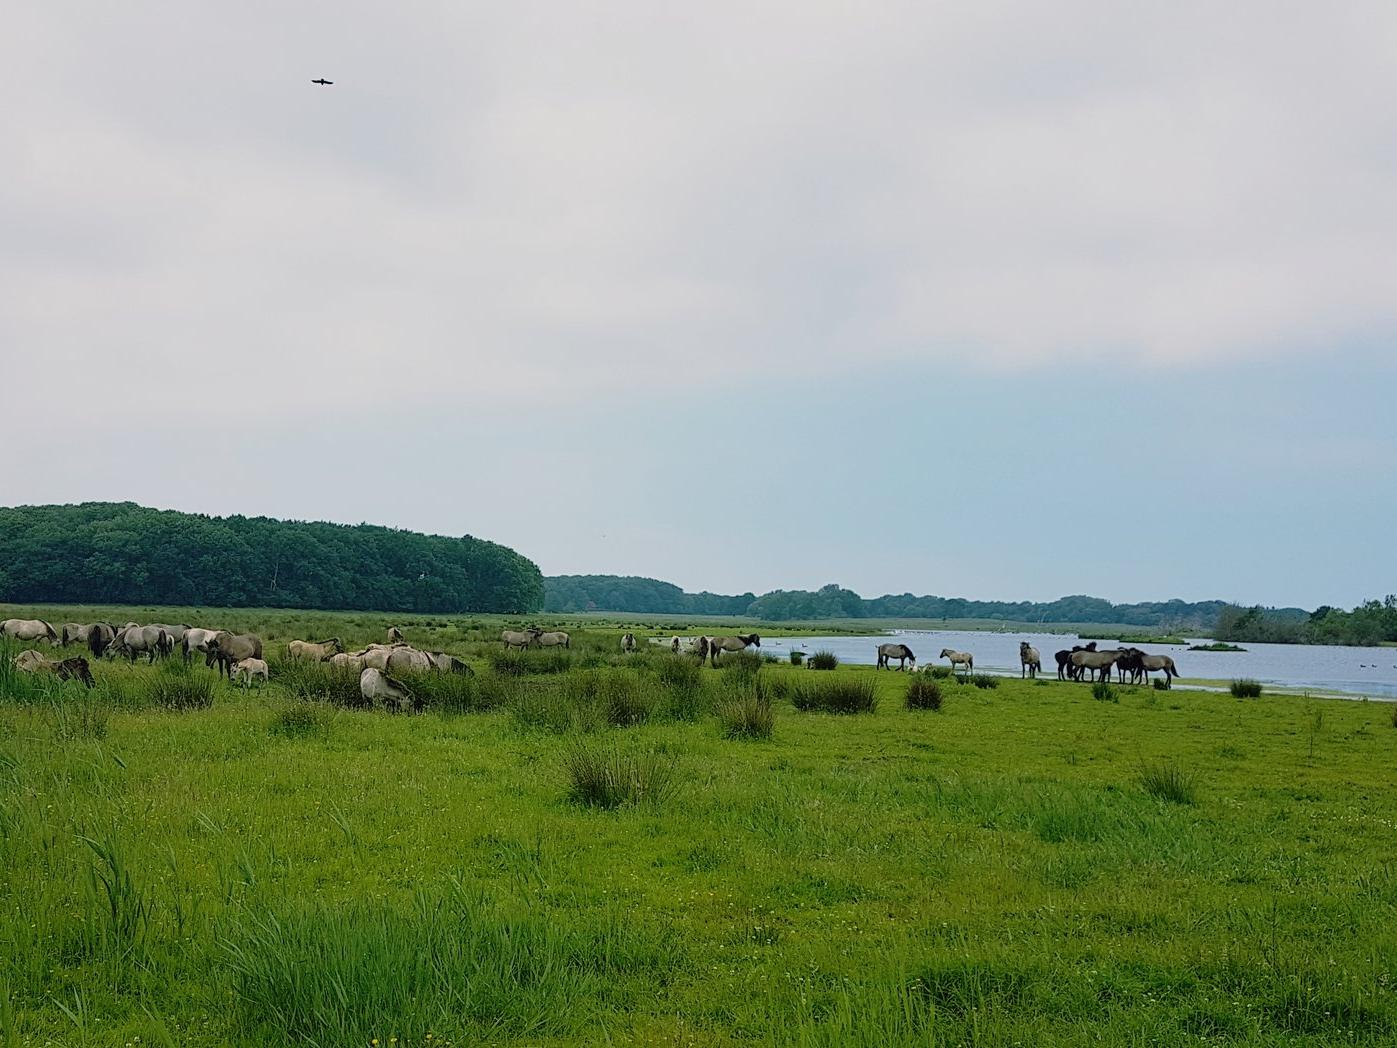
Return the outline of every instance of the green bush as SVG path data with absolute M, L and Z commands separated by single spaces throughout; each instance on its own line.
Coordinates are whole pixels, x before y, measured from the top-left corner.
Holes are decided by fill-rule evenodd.
M 999 678 L 988 674 L 978 673 L 973 675 L 969 678 L 970 682 L 976 687 L 982 689 L 996 689 L 999 685 Z
M 839 660 L 835 654 L 826 650 L 820 650 L 809 656 L 807 661 L 810 668 L 817 670 L 834 670 L 839 666 Z
M 276 680 L 297 699 L 315 702 L 326 702 L 339 707 L 356 708 L 365 705 L 360 688 L 360 672 L 351 668 L 334 667 L 328 664 L 297 660 L 291 660 L 277 666 Z
M 910 710 L 926 710 L 939 711 L 942 707 L 942 696 L 940 687 L 935 680 L 914 677 L 909 684 L 906 692 L 905 701 L 906 708 Z
M 805 653 L 800 651 L 793 650 L 789 652 L 789 660 L 791 665 L 799 667 L 803 665 Z
M 953 668 L 946 666 L 932 666 L 927 671 L 933 679 L 940 680 L 954 679 Z
M 871 713 L 876 710 L 877 702 L 876 688 L 872 680 L 855 677 L 844 677 L 835 679 L 821 680 L 803 679 L 793 685 L 791 693 L 791 701 L 797 710 L 846 714 Z
M 563 693 L 569 706 L 580 711 L 597 710 L 610 725 L 620 727 L 633 726 L 647 722 L 654 713 L 657 705 L 656 694 L 639 675 L 623 669 L 598 669 L 573 672 L 563 678 Z
M 1166 691 L 1170 690 L 1170 685 L 1167 678 L 1152 678 L 1152 685 L 1155 691 Z
M 1115 688 L 1108 681 L 1096 681 L 1092 687 L 1092 692 L 1093 698 L 1099 701 L 1119 703 L 1119 697 Z
M 656 749 L 627 751 L 607 742 L 592 744 L 576 742 L 564 754 L 564 768 L 570 784 L 568 797 L 577 803 L 609 809 L 628 804 L 657 804 L 672 792 L 674 784 L 674 760 L 669 754 Z
M 1142 765 L 1139 778 L 1142 786 L 1146 792 L 1159 799 L 1178 804 L 1191 805 L 1196 804 L 1196 791 L 1194 777 L 1182 771 L 1175 761 L 1157 763 L 1152 765 Z
M 1263 692 L 1263 685 L 1257 680 L 1244 678 L 1231 680 L 1230 691 L 1235 698 L 1259 698 Z

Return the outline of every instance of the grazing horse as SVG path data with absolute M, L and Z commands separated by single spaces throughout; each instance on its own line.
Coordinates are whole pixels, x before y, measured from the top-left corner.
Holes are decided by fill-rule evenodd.
M 746 635 L 720 636 L 705 638 L 708 642 L 707 651 L 712 665 L 717 665 L 719 656 L 722 652 L 740 652 L 751 646 L 760 647 L 760 638 L 756 633 Z
M 1146 655 L 1142 654 L 1140 660 L 1140 671 L 1147 681 L 1151 671 L 1163 671 L 1166 676 L 1166 686 L 1172 687 L 1172 681 L 1178 674 L 1174 661 L 1169 655 Z
M 388 643 L 394 644 L 403 642 L 404 638 L 402 631 L 396 625 L 388 628 Z
M 877 669 L 890 668 L 890 660 L 896 657 L 899 661 L 899 671 L 903 671 L 910 660 L 912 672 L 916 672 L 916 657 L 910 648 L 900 643 L 885 643 L 879 645 L 877 649 Z
M 92 626 L 74 623 L 64 623 L 59 630 L 61 645 L 66 646 L 71 643 L 81 643 L 86 645 Z
M 244 658 L 233 665 L 230 676 L 230 681 L 241 681 L 245 690 L 256 679 L 265 682 L 269 681 L 269 671 L 267 663 L 263 660 L 258 658 Z
M 191 628 L 186 630 L 183 638 L 180 643 L 184 661 L 190 663 L 194 651 L 207 656 L 209 644 L 219 631 L 199 628 Z
M 94 623 L 88 627 L 86 641 L 89 651 L 94 658 L 100 658 L 109 647 L 115 642 L 116 632 L 112 626 L 106 623 Z
M 631 654 L 636 650 L 637 642 L 634 633 L 627 632 L 622 637 L 620 643 L 623 654 Z
M 343 652 L 343 646 L 339 638 L 331 638 L 326 641 L 317 643 L 298 640 L 288 641 L 288 659 L 306 659 L 318 662 L 326 661 L 330 656 Z
M 444 673 L 451 673 L 461 675 L 474 676 L 474 671 L 462 660 L 456 656 L 441 652 L 429 653 L 430 659 L 437 670 Z
M 58 646 L 60 642 L 59 635 L 50 624 L 42 620 L 7 619 L 0 623 L 0 635 L 27 642 L 32 642 L 45 639 L 53 646 Z
M 953 673 L 959 665 L 965 666 L 967 674 L 973 671 L 973 654 L 947 648 L 943 648 L 939 656 L 950 660 Z
M 1026 642 L 1020 642 L 1019 651 L 1021 663 L 1021 679 L 1025 676 L 1035 679 L 1041 667 L 1041 660 L 1039 651 Z
M 390 651 L 385 661 L 385 670 L 397 673 L 403 672 L 416 673 L 425 672 L 435 668 L 435 664 L 430 655 L 424 652 L 408 646 L 397 646 Z
M 227 631 L 218 631 L 206 644 L 206 665 L 212 666 L 217 663 L 219 674 L 228 676 L 232 680 L 232 668 L 240 661 L 250 658 L 261 659 L 263 655 L 262 640 L 254 634 L 235 635 Z
M 1120 651 L 1116 664 L 1119 683 L 1124 684 L 1128 674 L 1132 684 L 1138 684 L 1144 674 L 1142 661 L 1146 654 L 1143 650 L 1133 647 L 1123 647 Z
M 541 647 L 557 647 L 570 648 L 570 634 L 563 631 L 541 632 L 535 631 L 535 642 Z
M 381 702 L 384 706 L 398 710 L 420 707 L 420 702 L 406 686 L 380 670 L 373 668 L 365 668 L 360 675 L 360 691 L 362 697 L 371 708 L 377 702 Z
M 501 639 L 506 650 L 513 648 L 525 649 L 532 645 L 539 634 L 539 630 L 530 629 L 522 631 L 506 630 L 502 632 Z
M 141 653 L 147 655 L 149 662 L 153 664 L 157 657 L 163 659 L 173 651 L 173 641 L 168 633 L 160 626 L 130 626 L 118 635 L 114 646 L 133 663 Z

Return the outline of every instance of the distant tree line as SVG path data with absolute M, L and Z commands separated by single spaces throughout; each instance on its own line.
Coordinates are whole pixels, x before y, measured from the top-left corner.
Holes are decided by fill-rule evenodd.
M 1348 611 L 1324 605 L 1311 613 L 1296 613 L 1295 609 L 1273 609 L 1228 605 L 1220 612 L 1215 635 L 1219 640 L 1276 643 L 1302 643 L 1368 646 L 1397 641 L 1397 595 L 1388 595 L 1383 601 L 1369 600 Z
M 978 619 L 1051 623 L 1109 623 L 1210 631 L 1226 603 L 1220 600 L 1190 603 L 1179 600 L 1122 605 L 1089 596 L 1071 596 L 1047 603 L 985 601 L 905 594 L 866 599 L 853 591 L 831 583 L 817 590 L 778 590 L 757 597 L 750 593 L 734 596 L 687 593 L 672 584 L 646 578 L 593 575 L 546 577 L 545 610 L 555 612 L 603 611 L 636 614 L 705 614 L 737 616 L 775 622 L 832 619 Z
M 644 577 L 604 575 L 566 575 L 545 578 L 544 611 L 556 613 L 578 613 L 597 610 L 643 614 L 677 614 L 745 616 L 756 597 L 750 592 L 733 597 L 704 592 L 690 594 L 670 583 Z
M 473 537 L 450 538 L 373 526 L 281 521 L 262 517 L 217 517 L 151 509 L 128 503 L 88 503 L 77 505 L 0 508 L 0 601 L 8 603 L 98 603 L 405 611 L 437 613 L 474 612 L 520 613 L 539 611 L 545 598 L 542 574 L 534 563 L 506 547 Z

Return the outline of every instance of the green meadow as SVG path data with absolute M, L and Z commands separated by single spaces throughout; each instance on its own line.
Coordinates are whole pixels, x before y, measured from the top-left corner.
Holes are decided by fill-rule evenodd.
M 857 666 L 820 672 L 743 656 L 716 670 L 650 647 L 623 657 L 617 628 L 589 620 L 568 650 L 505 655 L 496 619 L 121 609 L 110 617 L 245 626 L 266 639 L 273 682 L 245 691 L 198 664 L 93 662 L 96 688 L 13 670 L 14 643 L 0 648 L 0 1045 L 404 1045 L 1392 1045 L 1397 1039 L 1397 721 L 1389 704 L 1044 682 L 935 679 L 909 675 Z M 461 654 L 475 675 L 412 681 L 425 707 L 416 715 L 356 708 L 354 682 L 284 660 L 285 640 L 339 635 L 350 648 L 381 638 L 391 621 L 422 647 Z M 91 612 L 44 609 L 46 619 L 88 621 Z

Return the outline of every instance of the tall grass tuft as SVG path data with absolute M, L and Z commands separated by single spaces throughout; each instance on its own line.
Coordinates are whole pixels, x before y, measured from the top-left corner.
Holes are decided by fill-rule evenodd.
M 1116 689 L 1107 681 L 1102 680 L 1094 683 L 1092 687 L 1092 695 L 1097 701 L 1119 703 L 1119 696 Z
M 327 707 L 301 700 L 289 702 L 283 705 L 275 712 L 269 725 L 269 731 L 274 735 L 292 739 L 328 735 L 332 714 Z
M 977 673 L 969 677 L 970 682 L 976 687 L 982 689 L 996 689 L 999 685 L 999 678 L 989 674 Z
M 946 666 L 932 666 L 927 671 L 933 679 L 941 680 L 954 679 L 953 668 Z
M 704 676 L 701 666 L 690 658 L 677 655 L 663 655 L 656 664 L 656 675 L 665 700 L 666 713 L 676 720 L 692 722 L 704 713 L 708 705 L 704 684 Z
M 772 736 L 774 725 L 773 694 L 768 682 L 760 677 L 748 682 L 742 682 L 726 689 L 717 706 L 717 713 L 724 736 L 733 739 L 768 739 Z
M 1230 691 L 1235 698 L 1259 698 L 1263 692 L 1263 686 L 1259 681 L 1247 678 L 1231 680 Z
M 82 836 L 82 840 L 92 852 L 96 861 L 90 869 L 88 903 L 91 918 L 83 924 L 87 949 L 91 955 L 126 959 L 143 948 L 149 927 L 150 903 L 147 893 L 136 886 L 129 867 L 114 838 Z
M 1192 805 L 1196 803 L 1197 796 L 1194 776 L 1183 771 L 1175 761 L 1142 764 L 1138 779 L 1146 792 L 1157 798 L 1168 802 L 1185 805 Z
M 360 689 L 360 672 L 353 669 L 333 667 L 326 663 L 317 663 L 291 659 L 281 666 L 275 679 L 297 699 L 330 703 L 336 706 L 351 708 L 362 707 L 364 703 Z
M 563 692 L 570 706 L 578 711 L 595 710 L 612 726 L 627 727 L 645 723 L 654 714 L 657 704 L 656 694 L 638 674 L 622 669 L 596 669 L 570 673 L 563 680 Z
M 106 737 L 108 728 L 109 707 L 99 697 L 89 692 L 67 698 L 54 697 L 44 709 L 44 718 L 54 739 L 61 741 L 84 739 L 100 740 Z
M 809 656 L 807 662 L 810 668 L 817 670 L 835 670 L 840 662 L 834 653 L 826 650 L 820 650 Z
M 171 711 L 183 711 L 208 708 L 213 705 L 216 679 L 205 672 L 187 665 L 176 659 L 167 659 L 158 667 L 149 687 L 149 699 L 153 705 Z
M 565 752 L 563 762 L 569 784 L 569 799 L 581 804 L 609 809 L 630 804 L 657 804 L 666 798 L 674 789 L 674 759 L 660 750 L 623 750 L 610 741 L 592 744 L 576 741 Z
M 1170 690 L 1170 685 L 1167 678 L 1152 678 L 1152 686 L 1155 691 L 1166 691 Z
M 805 653 L 797 650 L 791 650 L 788 655 L 790 664 L 797 667 L 802 666 L 805 658 Z
M 872 713 L 877 709 L 877 699 L 876 688 L 872 680 L 855 677 L 845 677 L 826 680 L 803 679 L 793 686 L 790 699 L 797 710 L 845 714 Z
M 485 657 L 496 674 L 512 676 L 565 673 L 574 667 L 573 653 L 568 649 L 550 648 L 521 650 L 511 649 L 489 651 Z
M 928 679 L 914 677 L 908 686 L 905 698 L 906 708 L 910 710 L 925 710 L 940 711 L 942 707 L 942 695 L 940 687 L 936 681 Z
M 718 668 L 728 673 L 743 677 L 754 677 L 766 663 L 758 653 L 747 651 L 720 654 L 718 661 Z

